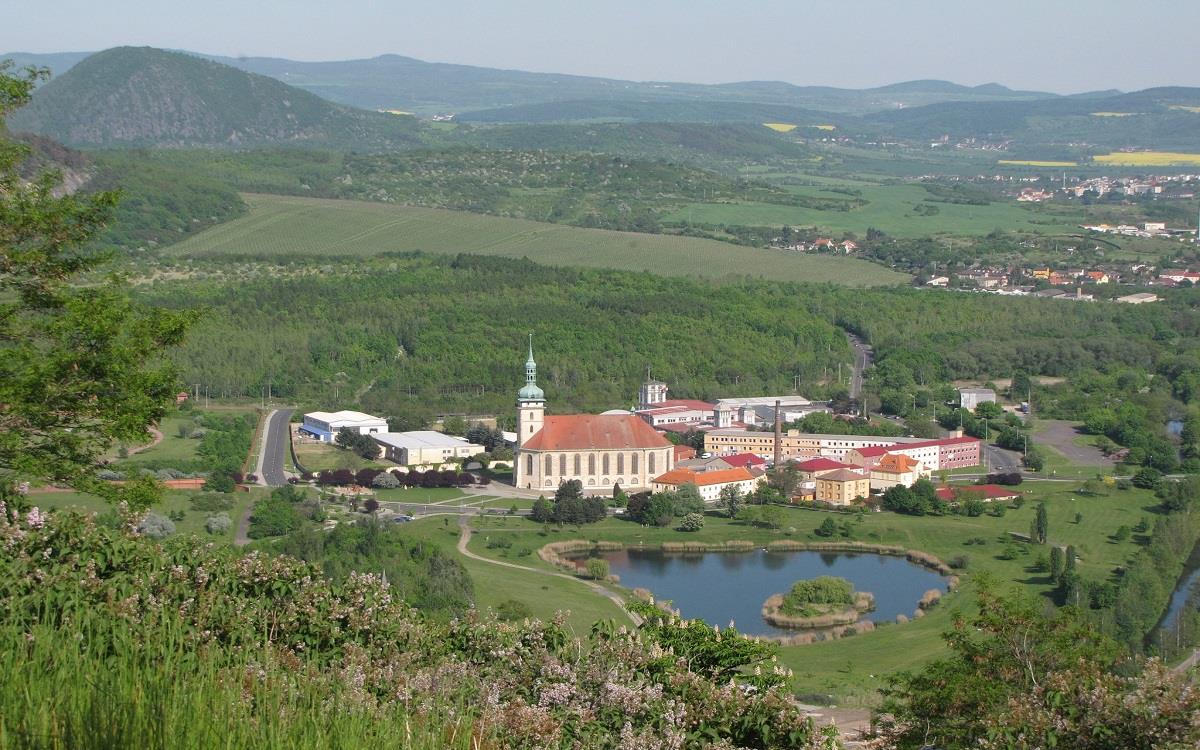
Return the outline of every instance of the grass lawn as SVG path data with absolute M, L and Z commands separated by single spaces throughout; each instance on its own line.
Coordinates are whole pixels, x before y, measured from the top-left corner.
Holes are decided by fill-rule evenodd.
M 244 196 L 251 210 L 244 216 L 206 230 L 171 247 L 167 252 L 179 256 L 210 256 L 223 254 L 357 256 L 417 250 L 433 253 L 468 253 L 530 259 L 540 264 L 613 268 L 678 276 L 688 275 L 718 278 L 756 276 L 786 281 L 830 282 L 852 286 L 906 284 L 907 276 L 864 260 L 826 256 L 802 256 L 697 238 L 588 229 L 470 213 L 357 201 L 257 195 Z
M 457 505 L 459 498 L 468 503 L 472 497 L 458 488 L 415 488 L 379 489 L 375 490 L 376 498 L 381 501 L 386 501 L 410 503 L 446 503 Z
M 309 472 L 318 472 L 323 470 L 348 469 L 356 471 L 363 468 L 395 468 L 395 463 L 367 460 L 351 451 L 332 444 L 309 441 L 295 443 L 296 458 Z M 292 460 L 289 455 L 288 462 Z
M 609 600 L 595 594 L 582 584 L 556 577 L 533 574 L 461 557 L 459 558 L 473 579 L 477 607 L 484 610 L 493 608 L 509 599 L 525 602 L 534 617 L 548 619 L 560 611 L 569 611 L 568 623 L 578 636 L 585 637 L 594 622 L 604 619 L 628 622 L 623 613 Z M 417 520 L 402 526 L 406 534 L 436 545 L 451 554 L 457 555 L 456 548 L 459 533 L 456 518 L 442 517 Z M 531 561 L 526 559 L 504 559 L 515 564 L 532 566 Z M 478 546 L 472 543 L 472 551 Z
M 228 495 L 235 505 L 227 512 L 234 523 L 224 535 L 209 535 L 204 528 L 205 521 L 212 512 L 194 510 L 189 501 L 192 492 L 165 492 L 161 502 L 150 510 L 164 516 L 174 511 L 185 511 L 183 520 L 175 522 L 176 534 L 195 534 L 214 541 L 233 543 L 238 520 L 245 511 L 265 490 L 252 490 L 252 492 L 238 492 Z M 29 499 L 32 504 L 43 509 L 72 509 L 93 513 L 105 513 L 111 510 L 111 506 L 97 496 L 75 492 L 42 492 L 30 494 Z
M 885 674 L 916 667 L 945 653 L 940 635 L 950 627 L 954 612 L 970 613 L 974 607 L 973 583 L 983 572 L 1002 585 L 1020 588 L 1036 596 L 1049 597 L 1054 587 L 1047 574 L 1034 571 L 1036 558 L 1049 554 L 1049 547 L 1009 542 L 1008 532 L 1028 533 L 1038 500 L 1046 501 L 1051 544 L 1076 546 L 1079 572 L 1087 579 L 1105 580 L 1137 550 L 1138 538 L 1116 543 L 1110 536 L 1122 525 L 1134 526 L 1143 515 L 1153 520 L 1154 495 L 1146 490 L 1110 490 L 1107 496 L 1085 497 L 1075 493 L 1076 485 L 1052 482 L 1028 482 L 1021 487 L 1029 493 L 1023 508 L 1008 509 L 1004 517 L 978 516 L 912 517 L 889 513 L 869 514 L 854 522 L 854 539 L 865 542 L 892 544 L 933 553 L 948 562 L 958 556 L 967 556 L 962 591 L 950 596 L 924 618 L 902 625 L 885 625 L 875 632 L 831 642 L 782 648 L 782 661 L 794 670 L 796 693 L 831 693 L 844 703 L 865 704 L 872 702 Z M 492 517 L 475 519 L 471 550 L 481 556 L 549 570 L 536 555 L 537 548 L 551 541 L 573 539 L 608 540 L 655 546 L 664 541 L 716 541 L 744 539 L 762 543 L 780 539 L 822 541 L 812 532 L 829 514 L 817 511 L 787 508 L 784 529 L 795 528 L 794 533 L 751 528 L 711 514 L 703 531 L 691 534 L 670 529 L 650 528 L 613 518 L 579 528 L 544 527 L 522 517 Z M 513 599 L 530 595 L 529 589 L 509 584 Z M 508 578 L 534 578 L 518 571 L 503 571 Z M 508 537 L 508 545 L 493 544 L 500 537 Z M 1015 559 L 1006 559 L 1006 548 L 1015 551 Z

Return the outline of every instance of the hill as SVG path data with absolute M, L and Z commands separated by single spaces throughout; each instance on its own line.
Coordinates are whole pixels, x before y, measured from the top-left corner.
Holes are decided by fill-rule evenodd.
M 1021 143 L 1084 143 L 1103 148 L 1130 147 L 1187 150 L 1200 150 L 1200 88 L 1160 87 L 1129 93 L 1090 97 L 1064 97 L 1043 100 L 994 102 L 946 102 L 915 108 L 875 113 L 864 117 L 864 123 L 903 138 L 916 139 L 937 138 L 945 134 L 955 138 L 978 137 L 1015 140 Z
M 697 99 L 682 101 L 635 100 L 621 99 L 617 100 L 578 100 L 529 104 L 475 111 L 456 116 L 457 122 L 504 123 L 540 123 L 586 121 L 606 121 L 716 123 L 753 123 L 776 122 L 803 125 L 817 125 L 838 122 L 830 113 L 783 104 Z
M 197 57 L 150 48 L 121 47 L 92 55 L 38 90 L 29 105 L 13 114 L 9 123 L 12 130 L 26 130 L 75 146 L 105 147 L 122 146 L 204 146 L 241 147 L 265 144 L 378 148 L 416 144 L 419 124 L 412 119 L 356 110 L 336 105 L 267 77 L 255 75 Z
M 903 284 L 908 277 L 868 262 L 836 256 L 802 256 L 697 238 L 590 229 L 429 208 L 416 208 L 356 201 L 247 195 L 250 214 L 204 231 L 166 250 L 172 256 L 240 255 L 245 256 L 363 256 L 420 250 L 438 254 L 470 253 L 528 259 L 541 264 L 644 271 L 674 276 L 730 277 L 751 276 L 781 280 L 831 282 L 853 286 Z
M 1016 91 L 994 83 L 972 88 L 944 81 L 915 81 L 868 89 L 848 89 L 825 86 L 802 86 L 776 81 L 753 81 L 718 84 L 623 80 L 595 77 L 522 71 L 433 62 L 392 54 L 357 60 L 306 62 L 266 57 L 223 57 L 192 53 L 252 73 L 272 77 L 341 104 L 375 110 L 401 109 L 421 114 L 460 112 L 541 103 L 585 100 L 720 101 L 778 105 L 854 114 L 947 101 L 995 101 L 1054 97 L 1044 92 Z M 0 56 L 18 58 L 24 63 L 47 66 L 58 76 L 75 64 L 83 53 L 37 55 L 14 53 Z

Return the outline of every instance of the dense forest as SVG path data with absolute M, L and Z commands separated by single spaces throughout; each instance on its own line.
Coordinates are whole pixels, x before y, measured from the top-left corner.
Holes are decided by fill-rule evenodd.
M 379 258 L 352 266 L 316 263 L 275 269 L 245 281 L 170 281 L 143 285 L 139 295 L 156 306 L 205 308 L 207 313 L 176 356 L 186 381 L 209 384 L 221 395 L 257 395 L 269 382 L 275 396 L 327 409 L 358 406 L 387 415 L 430 415 L 445 411 L 508 413 L 521 380 L 527 334 L 533 332 L 540 379 L 554 412 L 629 407 L 648 368 L 670 382 L 675 395 L 702 397 L 793 391 L 798 376 L 805 392 L 822 391 L 817 382 L 850 357 L 843 332 L 800 305 L 797 287 L 767 284 L 719 285 L 684 279 L 663 280 L 638 273 L 558 269 L 494 258 L 400 256 Z

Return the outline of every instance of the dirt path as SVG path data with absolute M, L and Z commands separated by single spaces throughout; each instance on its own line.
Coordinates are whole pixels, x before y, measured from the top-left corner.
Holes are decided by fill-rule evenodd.
M 561 578 L 584 585 L 613 602 L 619 608 L 637 625 L 641 625 L 641 618 L 628 610 L 622 598 L 615 593 L 598 584 L 569 575 L 506 562 L 497 561 L 475 554 L 468 549 L 468 545 L 473 532 L 469 525 L 470 515 L 460 515 L 458 523 L 460 528 L 460 535 L 457 545 L 458 552 L 468 558 L 489 564 L 537 574 Z
M 127 450 L 127 455 L 131 456 L 149 449 L 159 444 L 164 438 L 164 434 L 155 426 L 151 426 L 147 428 L 152 436 L 152 440 L 147 444 L 133 448 Z
M 1081 434 L 1071 422 L 1059 420 L 1038 420 L 1033 439 L 1056 450 L 1074 464 L 1083 466 L 1112 467 L 1115 463 L 1105 456 L 1099 449 L 1089 445 L 1078 445 L 1074 441 Z

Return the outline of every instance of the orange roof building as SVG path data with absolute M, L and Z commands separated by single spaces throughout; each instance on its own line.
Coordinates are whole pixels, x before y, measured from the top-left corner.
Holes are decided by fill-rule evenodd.
M 516 487 L 553 492 L 562 482 L 579 479 L 585 492 L 591 494 L 610 494 L 615 486 L 628 490 L 649 488 L 653 478 L 674 467 L 675 447 L 639 417 L 631 414 L 579 415 L 545 415 L 545 394 L 536 383 L 536 368 L 530 343 L 528 359 L 525 366 L 526 384 L 519 392 L 517 401 L 518 423 L 514 478 Z
M 695 485 L 706 502 L 716 502 L 725 486 L 735 485 L 743 495 L 748 494 L 753 491 L 761 479 L 761 475 L 757 476 L 744 466 L 728 469 L 697 472 L 687 468 L 676 468 L 653 479 L 651 489 L 656 492 L 668 492 L 677 490 L 681 486 L 687 484 Z

